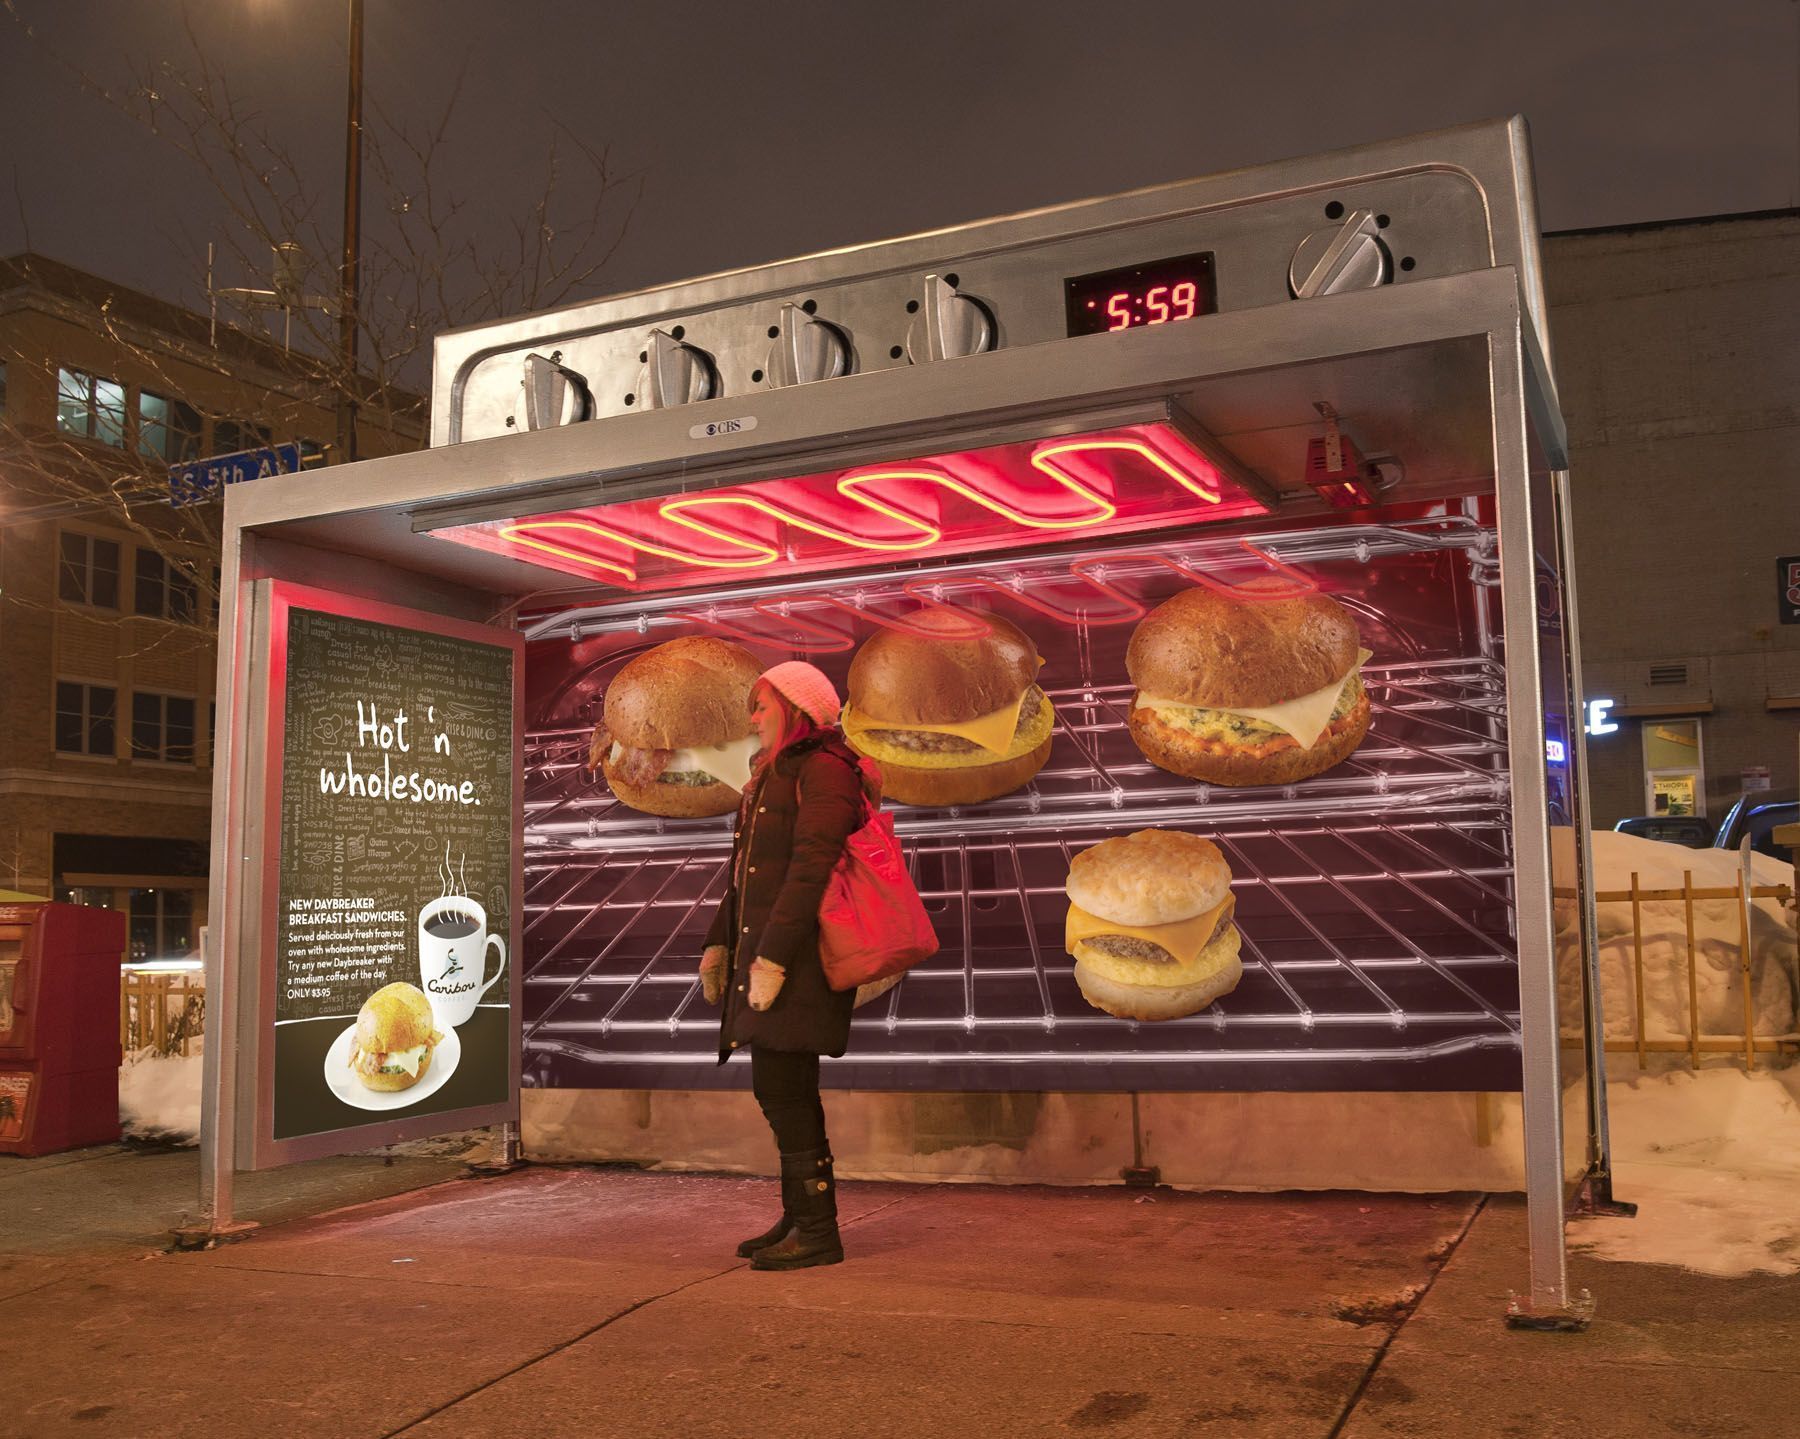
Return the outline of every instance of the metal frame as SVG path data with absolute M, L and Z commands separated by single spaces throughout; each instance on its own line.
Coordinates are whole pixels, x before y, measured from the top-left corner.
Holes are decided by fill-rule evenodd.
M 1445 498 L 1492 489 L 1496 497 L 1517 904 L 1532 1313 L 1569 1310 L 1561 1230 L 1566 1199 L 1581 1176 L 1565 1170 L 1538 634 L 1531 475 L 1565 468 L 1567 451 L 1541 324 L 1543 308 L 1523 125 L 1512 121 L 1350 154 L 1399 172 L 1454 168 L 1475 183 L 1487 208 L 1489 247 L 1481 268 L 1316 299 L 1225 308 L 1201 321 L 1012 347 L 964 359 L 893 368 L 668 410 L 642 412 L 234 487 L 226 497 L 219 698 L 232 726 L 215 798 L 212 910 L 219 941 L 208 968 L 223 1015 L 233 1013 L 252 886 L 242 858 L 273 817 L 257 777 L 268 758 L 251 725 L 247 698 L 261 682 L 243 560 L 278 541 L 281 560 L 259 562 L 260 572 L 295 577 L 339 554 L 360 557 L 359 573 L 333 582 L 356 594 L 384 585 L 450 612 L 485 595 L 496 613 L 544 586 L 574 602 L 581 589 L 524 562 L 476 552 L 415 532 L 438 516 L 522 515 L 579 502 L 618 501 L 740 482 L 808 464 L 903 453 L 951 430 L 964 437 L 1059 422 L 1107 406 L 1170 399 L 1189 408 L 1226 447 L 1245 454 L 1204 402 L 1281 389 L 1329 395 L 1338 384 L 1399 388 L 1422 411 L 1440 394 L 1479 394 L 1480 440 L 1457 430 L 1466 477 L 1440 470 L 1410 490 Z M 600 318 L 704 309 L 747 296 L 994 248 L 996 237 L 1065 234 L 1075 225 L 1126 233 L 1166 213 L 1172 191 L 1162 190 L 705 281 L 599 305 Z M 1321 157 L 1194 184 L 1190 205 L 1228 209 L 1340 183 L 1346 157 Z M 208 1049 L 209 1216 L 229 1190 L 229 1158 L 221 1165 L 233 1057 Z M 467 334 L 439 342 L 441 376 L 481 345 Z M 703 422 L 737 414 L 753 403 L 757 427 L 706 436 Z M 513 337 L 550 334 L 563 318 L 521 320 Z M 1283 512 L 1319 513 L 1316 500 L 1284 499 Z

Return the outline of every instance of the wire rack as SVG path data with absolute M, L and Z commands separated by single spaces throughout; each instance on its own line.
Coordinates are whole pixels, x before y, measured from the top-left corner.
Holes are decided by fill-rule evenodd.
M 830 1067 L 834 1082 L 850 1087 L 1254 1089 L 1508 1087 L 1518 1083 L 1518 1014 L 1507 827 L 1502 813 L 1467 809 L 1423 818 L 1206 826 L 1232 865 L 1245 976 L 1236 990 L 1197 1016 L 1148 1025 L 1117 1020 L 1086 1005 L 1061 942 L 1071 855 L 1116 827 L 1021 836 L 927 837 L 907 846 L 914 876 L 946 948 L 854 1017 L 850 1055 Z M 693 971 L 725 875 L 725 854 L 659 851 L 537 859 L 527 866 L 526 1068 L 534 1083 L 702 1088 L 716 1084 L 717 1013 L 703 1003 Z
M 1412 661 L 1364 667 L 1363 677 L 1373 710 L 1370 731 L 1354 754 L 1330 772 L 1297 785 L 1224 789 L 1173 776 L 1147 762 L 1126 730 L 1132 686 L 1092 686 L 1048 690 L 1056 711 L 1051 757 L 1031 783 L 1013 794 L 967 809 L 896 808 L 896 830 L 907 839 L 946 835 L 990 834 L 1103 820 L 1115 825 L 1223 822 L 1266 814 L 1273 808 L 1313 818 L 1382 813 L 1394 808 L 1505 801 L 1504 672 L 1495 660 L 1457 659 Z M 588 738 L 585 730 L 534 734 L 527 739 L 526 840 L 529 851 L 681 848 L 708 851 L 730 845 L 731 819 L 665 821 L 622 805 L 584 770 Z
M 968 811 L 897 808 L 897 828 L 946 949 L 855 1018 L 850 1057 L 831 1067 L 838 1084 L 868 1087 L 941 1086 L 961 1088 L 1505 1088 L 1518 1082 L 1518 1028 L 1500 667 L 1481 659 L 1372 665 L 1363 672 L 1374 715 L 1368 737 L 1344 765 L 1298 786 L 1225 790 L 1179 779 L 1146 763 L 1124 729 L 1129 686 L 1052 691 L 1058 719 L 1049 763 L 1023 792 Z M 725 880 L 731 821 L 659 821 L 621 806 L 581 771 L 585 734 L 534 735 L 528 788 L 525 1045 L 528 1077 L 559 1086 L 705 1087 L 716 1083 L 716 1014 L 701 1003 L 693 971 Z M 1156 1024 L 1129 1024 L 1091 1009 L 1080 996 L 1061 942 L 1068 861 L 1083 844 L 1150 824 L 1208 834 L 1225 848 L 1235 879 L 1246 974 L 1237 991 L 1196 1017 Z
M 1430 653 L 1388 614 L 1364 613 L 1387 636 L 1382 661 L 1363 667 L 1373 720 L 1358 750 L 1329 772 L 1289 787 L 1215 788 L 1150 765 L 1128 735 L 1129 683 L 1046 686 L 1057 715 L 1049 761 L 1019 792 L 968 809 L 895 807 L 896 826 L 945 949 L 855 1016 L 849 1055 L 827 1067 L 831 1082 L 848 1087 L 987 1089 L 1505 1089 L 1519 1084 L 1518 978 L 1513 926 L 1504 670 L 1479 597 L 1465 655 Z M 544 728 L 526 738 L 525 1079 L 551 1087 L 717 1087 L 739 1079 L 716 1065 L 717 1015 L 702 1002 L 693 969 L 726 878 L 732 819 L 664 820 L 622 806 L 585 771 L 587 728 Z M 1194 1017 L 1155 1024 L 1126 1023 L 1091 1008 L 1079 994 L 1063 944 L 1068 863 L 1078 848 L 1149 825 L 1206 834 L 1224 847 L 1233 872 L 1245 975 L 1235 991 Z M 1492 531 L 1453 517 L 1410 526 L 1336 527 L 1255 537 L 1285 562 L 1365 564 L 1449 554 L 1473 597 L 1486 592 Z M 1045 602 L 1068 599 L 1071 623 L 1043 627 L 1062 647 L 1048 673 L 1120 677 L 1124 627 L 1080 606 L 1064 555 L 1053 565 L 1029 557 L 1004 574 Z M 614 632 L 649 641 L 672 616 L 654 602 L 568 610 L 536 621 L 532 637 L 551 645 Z M 978 564 L 941 567 L 924 577 L 931 596 L 954 602 L 997 579 Z M 1093 552 L 1110 577 L 1143 584 L 1160 562 L 1145 555 Z M 894 576 L 849 577 L 844 592 L 874 603 L 895 585 Z M 1165 548 L 1186 563 L 1205 564 L 1222 542 L 1209 539 Z M 685 598 L 728 616 L 742 595 Z M 1450 604 L 1447 588 L 1418 603 Z

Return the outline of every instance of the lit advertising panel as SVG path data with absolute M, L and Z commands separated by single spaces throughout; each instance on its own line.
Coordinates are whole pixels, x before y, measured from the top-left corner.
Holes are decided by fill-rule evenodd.
M 1503 1089 L 1519 1085 L 1518 965 L 1508 838 L 1507 728 L 1498 618 L 1481 583 L 1494 537 L 1487 514 L 1395 513 L 1382 524 L 1319 523 L 1224 535 L 1193 526 L 1088 549 L 996 554 L 940 566 L 686 596 L 602 598 L 532 616 L 526 759 L 525 1083 L 549 1088 L 709 1088 L 733 1082 L 717 1064 L 718 1011 L 704 1002 L 693 970 L 724 889 L 733 809 L 680 811 L 641 802 L 707 762 L 670 714 L 660 751 L 606 721 L 607 700 L 672 645 L 725 641 L 751 649 L 750 670 L 803 654 L 837 686 L 849 743 L 882 769 L 886 802 L 941 949 L 853 1015 L 850 1047 L 829 1081 L 857 1089 Z M 1113 871 L 1151 877 L 1152 894 L 1114 893 Z M 1198 671 L 1229 653 L 1232 671 L 1202 685 Z M 946 678 L 980 672 L 979 695 Z
M 517 750 L 522 645 L 513 633 L 276 584 L 269 609 L 271 648 L 269 824 L 266 852 L 258 1160 L 279 1162 L 516 1117 L 517 1108 Z

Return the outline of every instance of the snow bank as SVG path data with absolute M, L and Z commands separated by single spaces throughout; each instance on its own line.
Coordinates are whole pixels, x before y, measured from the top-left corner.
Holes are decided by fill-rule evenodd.
M 1736 852 L 1698 849 L 1602 830 L 1593 835 L 1597 890 L 1628 890 L 1635 870 L 1641 889 L 1682 889 L 1684 871 L 1691 872 L 1695 889 L 1731 888 L 1740 871 Z M 1744 1023 L 1738 904 L 1733 899 L 1695 903 L 1695 959 L 1701 1034 L 1742 1035 Z M 1685 1038 L 1689 1032 L 1685 907 L 1680 899 L 1642 903 L 1646 1037 Z M 1758 1034 L 1784 1034 L 1794 1031 L 1796 1011 L 1794 910 L 1771 898 L 1751 905 L 1752 996 Z M 1607 1037 L 1626 1038 L 1635 1034 L 1636 990 L 1630 903 L 1602 903 L 1597 906 L 1599 962 Z M 1575 907 L 1571 901 L 1558 901 L 1557 920 L 1562 959 L 1559 975 L 1564 1014 L 1579 1014 L 1578 974 L 1574 966 Z M 1765 855 L 1752 854 L 1752 885 L 1793 885 L 1793 866 Z M 1561 828 L 1552 832 L 1557 877 L 1572 873 L 1572 832 Z
M 1685 1070 L 1608 1085 L 1615 1197 L 1639 1205 L 1636 1219 L 1599 1218 L 1576 1221 L 1569 1229 L 1570 1248 L 1606 1259 L 1676 1265 L 1709 1275 L 1737 1276 L 1760 1272 L 1786 1276 L 1800 1271 L 1800 1103 L 1800 1070 L 1742 1072 L 1735 1069 Z
M 126 1137 L 192 1144 L 199 1142 L 202 1077 L 202 1044 L 190 1042 L 191 1054 L 159 1056 L 149 1048 L 128 1055 L 119 1072 L 119 1100 L 121 1127 Z

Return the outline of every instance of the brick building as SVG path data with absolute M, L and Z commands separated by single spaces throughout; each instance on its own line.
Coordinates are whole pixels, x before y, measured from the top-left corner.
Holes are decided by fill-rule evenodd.
M 1551 334 L 1571 448 L 1585 690 L 1590 698 L 1611 698 L 1617 730 L 1589 736 L 1595 827 L 1632 815 L 1691 811 L 1719 821 L 1745 784 L 1766 768 L 1772 790 L 1794 789 L 1800 736 L 1800 623 L 1783 623 L 1777 561 L 1800 553 L 1800 210 L 1555 234 L 1546 239 L 1544 264 Z
M 296 440 L 311 464 L 329 461 L 337 391 L 305 357 L 193 313 L 36 255 L 0 259 L 0 887 L 117 907 L 129 913 L 132 957 L 158 957 L 190 951 L 205 920 L 215 668 L 218 501 L 177 511 L 167 500 L 170 463 Z M 370 393 L 358 435 L 364 454 L 390 453 L 422 444 L 423 406 L 414 396 Z

